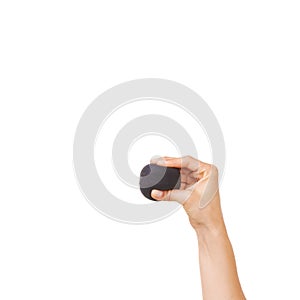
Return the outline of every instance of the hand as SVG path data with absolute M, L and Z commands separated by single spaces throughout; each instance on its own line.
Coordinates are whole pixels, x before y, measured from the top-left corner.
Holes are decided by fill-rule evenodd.
M 186 156 L 181 158 L 164 157 L 152 158 L 151 163 L 163 166 L 170 167 L 181 168 L 181 185 L 179 190 L 162 191 L 154 190 L 152 191 L 151 196 L 158 201 L 175 201 L 182 204 L 189 218 L 189 220 L 193 228 L 197 230 L 204 227 L 214 228 L 223 222 L 220 204 L 218 181 L 218 173 L 217 168 L 213 165 L 205 163 L 190 156 Z

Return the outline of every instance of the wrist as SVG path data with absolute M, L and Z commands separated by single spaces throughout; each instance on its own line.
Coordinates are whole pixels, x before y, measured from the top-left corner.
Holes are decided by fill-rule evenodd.
M 203 208 L 201 208 L 201 214 L 199 217 L 199 222 L 194 228 L 195 230 L 200 232 L 205 231 L 213 231 L 218 230 L 224 226 L 224 221 L 221 206 L 220 196 L 218 192 L 207 206 Z
M 225 224 L 222 218 L 221 220 L 210 222 L 212 223 L 206 223 L 196 227 L 195 230 L 198 240 L 205 239 L 208 237 L 216 237 L 222 235 L 227 234 Z
M 226 232 L 226 229 L 224 221 L 221 207 L 219 194 L 217 194 L 216 197 L 207 207 L 203 208 L 201 219 L 201 222 L 197 224 L 194 228 L 196 232 L 197 236 L 210 235 L 218 235 L 223 233 Z

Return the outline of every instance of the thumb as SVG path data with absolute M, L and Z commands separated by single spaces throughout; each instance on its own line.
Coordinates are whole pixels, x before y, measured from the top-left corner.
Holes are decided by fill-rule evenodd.
M 165 191 L 157 190 L 153 189 L 151 193 L 152 198 L 159 201 L 174 201 L 179 203 L 182 204 L 188 199 L 191 193 L 190 191 L 184 190 L 179 190 L 177 189 Z

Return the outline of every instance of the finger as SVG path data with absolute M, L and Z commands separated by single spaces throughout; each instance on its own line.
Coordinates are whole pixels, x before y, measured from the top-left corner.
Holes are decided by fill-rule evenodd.
M 161 156 L 155 155 L 157 156 L 153 156 L 150 161 L 150 163 L 156 164 L 157 162 L 163 160 L 161 161 L 173 159 L 176 157 Z
M 151 191 L 151 196 L 156 200 L 166 200 L 170 198 L 169 195 L 170 197 L 169 192 L 171 191 L 167 191 L 155 190 L 155 189 Z
M 151 195 L 155 200 L 162 201 L 174 201 L 179 203 L 182 204 L 187 200 L 191 193 L 191 191 L 181 190 L 174 189 L 174 190 L 163 191 L 157 190 L 152 190 Z
M 183 190 L 188 186 L 187 182 L 181 182 L 180 190 Z
M 189 175 L 183 174 L 181 174 L 181 183 L 184 182 L 188 184 L 192 184 L 198 181 L 197 180 L 197 179 Z
M 194 180 L 198 181 L 204 177 L 207 176 L 208 172 L 206 168 L 202 168 L 198 170 L 190 173 L 189 175 L 190 177 L 196 179 Z
M 156 164 L 157 162 L 158 161 L 162 159 L 162 157 L 157 155 L 156 155 L 152 157 L 150 161 L 151 164 Z
M 184 168 L 191 169 L 189 170 L 195 171 L 199 169 L 200 167 L 200 161 L 190 156 L 183 156 L 185 157 L 178 158 L 174 158 L 164 159 L 164 157 L 158 159 L 156 163 L 159 165 L 165 166 L 167 167 Z

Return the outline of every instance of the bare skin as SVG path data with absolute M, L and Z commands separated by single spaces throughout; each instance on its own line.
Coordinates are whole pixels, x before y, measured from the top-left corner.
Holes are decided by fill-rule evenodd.
M 199 251 L 199 258 L 203 300 L 242 300 L 246 299 L 243 293 L 239 280 L 233 250 L 226 229 L 221 209 L 218 179 L 218 172 L 215 166 L 208 164 L 189 156 L 180 158 L 164 157 L 151 159 L 151 163 L 169 167 L 181 168 L 181 186 L 179 190 L 163 191 L 153 190 L 151 196 L 158 201 L 175 201 L 181 203 L 187 214 L 190 222 L 196 233 L 198 241 Z

